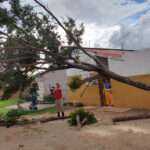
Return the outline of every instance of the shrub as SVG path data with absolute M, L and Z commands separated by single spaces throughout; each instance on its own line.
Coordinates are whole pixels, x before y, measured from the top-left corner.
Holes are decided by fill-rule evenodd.
M 81 84 L 80 85 L 81 77 L 82 76 L 73 76 L 68 84 L 68 85 L 71 90 L 78 90 L 76 89 L 80 88 Z
M 2 117 L 4 118 L 3 119 L 7 127 L 11 126 L 12 125 L 16 124 L 17 120 L 21 115 L 25 114 L 25 111 L 23 110 L 18 109 L 15 109 L 8 111 L 6 115 Z
M 76 121 L 77 114 L 79 116 L 80 120 L 81 123 L 85 117 L 86 119 L 87 117 L 87 122 L 86 123 L 87 125 L 96 123 L 97 121 L 93 113 L 85 111 L 84 109 L 80 109 L 76 111 L 72 113 L 71 113 L 69 118 L 70 118 L 68 121 L 71 126 L 76 126 L 77 124 L 77 119 Z
M 7 86 L 9 87 L 6 86 L 3 91 L 3 94 L 1 99 L 9 99 L 12 95 L 13 94 L 16 92 L 17 92 L 17 88 L 13 86 Z

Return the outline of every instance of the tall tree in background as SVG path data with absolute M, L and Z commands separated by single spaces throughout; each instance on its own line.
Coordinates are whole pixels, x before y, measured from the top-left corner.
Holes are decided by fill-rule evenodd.
M 3 65 L 3 71 L 0 75 L 0 81 L 6 74 L 8 78 L 2 82 L 7 86 L 0 86 L 4 88 L 4 98 L 7 91 L 12 91 L 9 89 L 13 89 L 12 92 L 16 91 L 19 89 L 23 90 L 25 85 L 24 82 L 31 83 L 27 81 L 32 81 L 31 78 L 32 77 L 31 73 L 33 73 L 38 69 L 42 71 L 46 69 L 43 66 L 54 69 L 62 66 L 61 58 L 57 54 L 63 55 L 65 58 L 68 54 L 65 50 L 58 48 L 61 46 L 62 40 L 57 30 L 58 26 L 51 17 L 42 13 L 37 13 L 31 5 L 21 5 L 20 0 L 4 0 L 0 2 L 2 4 L 7 4 L 7 7 L 0 7 L 0 36 L 1 40 L 0 47 L 0 52 L 1 68 Z M 75 20 L 71 18 L 67 18 L 64 23 L 68 30 L 74 33 L 74 35 L 79 42 L 81 42 L 81 36 L 84 31 L 84 27 L 82 23 L 77 29 Z M 67 39 L 70 46 L 72 41 L 68 35 Z M 9 81 L 16 81 L 17 85 L 12 82 Z M 19 75 L 14 77 L 13 73 Z M 14 79 L 12 80 L 12 75 Z

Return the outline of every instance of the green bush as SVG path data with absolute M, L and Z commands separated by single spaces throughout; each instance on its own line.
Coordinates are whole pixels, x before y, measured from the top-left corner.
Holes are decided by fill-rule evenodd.
M 9 99 L 12 95 L 13 94 L 16 92 L 17 92 L 17 88 L 14 86 L 7 86 L 9 87 L 6 86 L 3 91 L 3 94 L 1 99 Z
M 53 104 L 55 101 L 54 97 L 50 95 L 46 95 L 45 97 L 44 95 L 44 101 L 48 103 Z
M 71 90 L 78 90 L 76 89 L 80 88 L 81 84 L 80 85 L 81 77 L 82 76 L 73 76 L 68 84 L 68 85 Z
M 69 118 L 70 118 L 68 121 L 71 126 L 76 126 L 77 124 L 76 118 L 77 116 L 78 115 L 80 119 L 80 123 L 84 118 L 87 118 L 87 122 L 86 123 L 87 125 L 96 123 L 97 121 L 97 120 L 94 115 L 93 113 L 85 111 L 84 109 L 80 109 L 76 111 L 72 113 L 71 113 Z
M 22 115 L 25 114 L 25 111 L 20 109 L 13 109 L 9 111 L 6 113 L 7 114 L 3 116 L 3 119 L 6 125 L 6 126 L 10 126 L 15 124 L 16 123 L 18 118 Z

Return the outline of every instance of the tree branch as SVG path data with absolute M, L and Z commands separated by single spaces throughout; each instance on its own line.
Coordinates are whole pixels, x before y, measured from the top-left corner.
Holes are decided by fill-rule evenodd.
M 2 31 L 0 31 L 0 34 L 8 37 L 8 34 Z
M 64 70 L 72 68 L 68 66 L 62 66 L 60 67 L 52 68 L 48 68 L 47 70 L 43 72 L 38 74 L 38 75 L 42 75 L 46 73 L 55 71 Z
M 5 59 L 1 59 L 0 62 L 1 63 L 15 63 L 16 62 L 17 63 L 19 61 L 31 58 L 33 58 L 37 59 L 37 57 L 29 56 L 25 56 L 21 57 L 22 56 L 14 58 Z
M 83 47 L 82 49 L 82 47 L 73 35 L 72 32 L 71 32 L 65 28 L 65 27 L 60 21 L 54 14 L 53 12 L 46 8 L 46 6 L 45 6 L 40 2 L 38 1 L 40 0 L 33 0 L 46 11 L 58 24 L 66 33 L 72 40 L 74 42 L 78 49 L 79 49 L 85 54 L 91 58 L 97 63 L 100 65 L 101 65 L 100 60 L 96 59 L 98 58 L 94 56 L 89 54 Z
M 98 67 L 100 66 L 95 66 L 95 65 L 82 63 L 78 64 L 73 63 L 69 62 L 65 62 L 69 64 L 68 65 L 72 66 L 73 68 L 80 69 L 88 71 L 94 71 L 100 73 L 102 75 L 118 81 L 126 84 L 130 86 L 131 86 L 141 89 L 148 91 L 150 91 L 150 85 L 148 85 L 138 81 L 134 81 L 128 78 L 129 77 L 122 76 L 110 71 L 105 69 L 104 71 L 103 68 Z M 99 76 L 95 76 L 95 78 L 93 77 L 94 79 Z

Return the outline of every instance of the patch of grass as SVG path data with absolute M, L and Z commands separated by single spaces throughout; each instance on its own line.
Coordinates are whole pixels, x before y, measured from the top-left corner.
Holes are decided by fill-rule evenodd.
M 55 107 L 48 107 L 50 108 L 45 108 L 41 110 L 38 110 L 34 111 L 36 110 L 31 110 L 17 109 L 13 109 L 1 112 L 3 114 L 0 114 L 0 118 L 6 126 L 6 127 L 10 127 L 12 125 L 16 124 L 20 116 L 28 115 L 35 116 L 33 115 L 38 115 L 46 113 L 56 113 L 57 111 Z M 70 109 L 66 107 L 65 110 Z
M 48 113 L 46 112 L 51 113 L 56 113 L 57 112 L 55 107 L 48 107 L 50 108 L 46 108 L 39 110 L 35 111 L 31 110 L 25 110 L 24 114 L 22 115 L 39 115 L 44 113 Z
M 34 116 L 32 115 L 37 115 L 47 112 L 51 113 L 55 113 L 56 111 L 55 107 L 49 107 L 51 108 L 47 108 L 40 110 L 35 111 L 31 110 L 15 109 L 10 110 L 6 113 L 4 114 L 6 115 L 2 115 L 0 116 L 7 128 L 8 127 L 9 127 L 16 124 L 17 123 L 17 119 L 21 116 L 26 115 L 30 115 Z
M 0 116 L 3 115 L 5 115 L 9 110 L 6 108 L 0 108 Z
M 45 113 L 56 113 L 57 112 L 55 107 L 48 107 L 50 108 L 46 108 L 39 110 L 33 111 L 35 110 L 21 110 L 19 113 L 21 112 L 21 116 L 24 115 L 39 115 Z M 9 110 L 4 108 L 5 109 L 0 109 L 0 115 L 3 116 L 7 115 L 8 112 L 13 110 Z
M 55 106 L 51 107 L 50 107 L 39 110 L 35 111 L 31 110 L 26 110 L 25 116 L 26 115 L 38 115 L 46 113 L 56 113 L 57 111 Z M 68 107 L 64 107 L 64 110 L 68 110 L 70 108 Z
M 19 99 L 9 99 L 7 100 L 0 100 L 0 115 L 5 115 L 9 110 L 10 109 L 5 108 L 12 105 L 16 105 Z
M 0 109 L 6 107 L 17 104 L 17 103 L 19 99 L 9 99 L 7 100 L 0 100 Z
M 9 112 L 10 111 L 14 111 L 7 108 L 7 107 L 12 105 L 16 105 L 19 101 L 19 99 L 10 99 L 8 100 L 0 100 L 0 116 L 1 116 L 0 118 L 2 118 L 8 114 Z M 24 115 L 39 115 L 45 113 L 55 113 L 57 112 L 55 107 L 56 106 L 52 107 L 45 108 L 41 110 L 35 110 L 37 111 L 31 110 L 20 110 L 22 111 L 18 113 L 20 114 L 21 112 L 21 116 Z M 65 109 L 67 109 L 66 107 Z
M 25 116 L 26 115 L 38 115 L 46 113 L 56 113 L 57 111 L 55 106 L 51 107 L 50 107 L 39 110 L 35 111 L 31 110 L 26 110 Z M 68 110 L 70 108 L 68 107 L 64 107 L 64 110 Z

